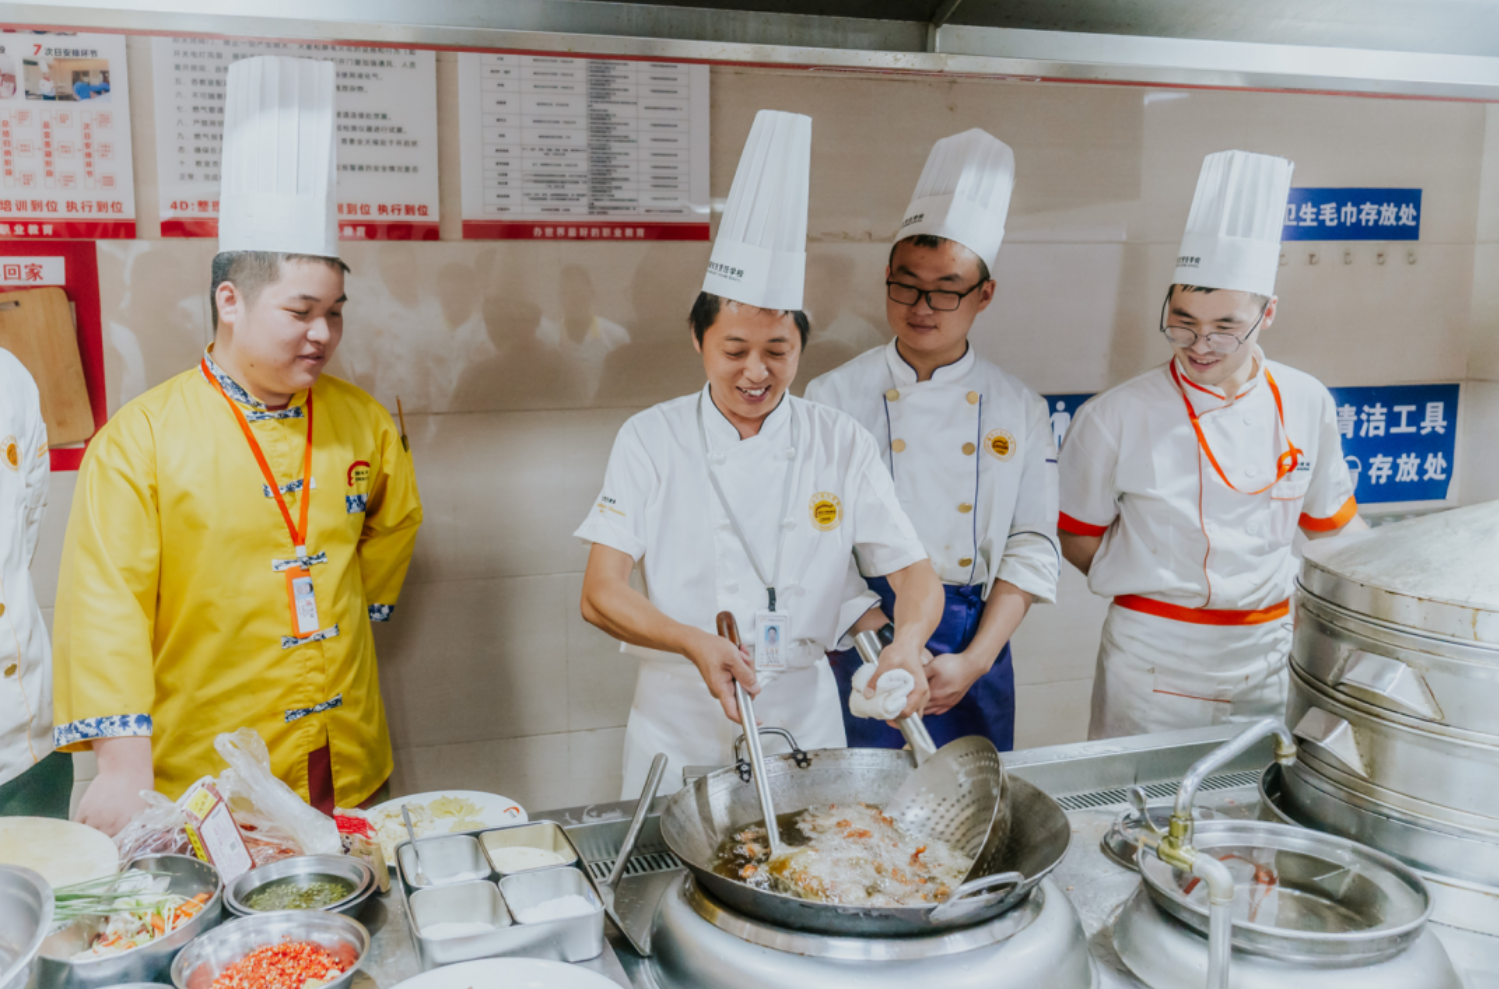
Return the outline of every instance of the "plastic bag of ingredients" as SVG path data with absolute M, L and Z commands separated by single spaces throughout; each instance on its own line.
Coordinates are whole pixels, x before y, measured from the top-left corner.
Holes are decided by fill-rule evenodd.
M 186 830 L 187 820 L 181 808 L 162 794 L 152 791 L 143 791 L 142 796 L 146 804 L 114 838 L 122 863 L 127 863 L 141 856 L 155 854 L 194 854 Z
M 243 835 L 255 867 L 295 855 L 338 855 L 342 852 L 339 832 L 333 820 L 310 806 L 293 790 L 273 774 L 268 748 L 257 732 L 249 728 L 241 728 L 235 732 L 220 734 L 214 741 L 215 748 L 230 766 L 218 777 L 218 787 Z

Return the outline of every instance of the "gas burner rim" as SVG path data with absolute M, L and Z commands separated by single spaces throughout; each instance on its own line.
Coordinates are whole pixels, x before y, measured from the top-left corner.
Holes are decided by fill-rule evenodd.
M 1030 927 L 1041 914 L 1045 904 L 1045 894 L 1040 883 L 1019 903 L 1004 913 L 973 926 L 943 929 L 928 936 L 866 937 L 812 934 L 795 931 L 748 918 L 731 910 L 717 901 L 698 884 L 688 871 L 683 873 L 683 898 L 696 916 L 714 927 L 749 943 L 768 949 L 828 959 L 856 961 L 893 961 L 940 957 L 988 947 L 1010 939 Z

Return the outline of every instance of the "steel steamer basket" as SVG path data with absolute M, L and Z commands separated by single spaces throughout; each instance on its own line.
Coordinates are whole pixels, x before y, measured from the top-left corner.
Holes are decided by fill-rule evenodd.
M 1264 784 L 1268 799 L 1285 818 L 1376 847 L 1424 872 L 1438 900 L 1437 920 L 1499 934 L 1499 687 L 1499 501 L 1423 517 L 1307 547 L 1298 588 L 1287 719 L 1301 748 L 1296 763 L 1282 772 L 1272 766 Z

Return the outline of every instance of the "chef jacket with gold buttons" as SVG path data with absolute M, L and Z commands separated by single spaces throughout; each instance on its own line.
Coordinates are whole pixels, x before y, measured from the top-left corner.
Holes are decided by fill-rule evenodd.
M 376 669 L 371 622 L 389 620 L 404 580 L 422 515 L 412 461 L 388 412 L 365 392 L 325 373 L 312 388 L 313 446 L 311 479 L 302 483 L 309 392 L 297 393 L 285 409 L 268 410 L 209 359 L 204 366 L 223 388 L 223 395 L 199 368 L 183 373 L 124 406 L 91 442 L 80 470 L 64 547 L 55 619 L 55 732 L 58 748 L 82 751 L 98 738 L 151 736 L 157 789 L 173 799 L 196 779 L 223 767 L 211 744 L 217 733 L 254 727 L 269 745 L 274 772 L 307 799 L 307 754 L 329 745 L 337 803 L 351 808 L 370 796 L 391 774 L 392 754 Z M 239 405 L 294 515 L 311 489 L 305 565 L 312 577 L 320 628 L 306 638 L 294 634 L 284 571 L 296 547 L 225 395 Z
M 995 580 L 1004 580 L 1044 602 L 1054 602 L 1061 558 L 1056 533 L 1058 496 L 1055 444 L 1044 401 L 1013 376 L 976 355 L 971 345 L 960 360 L 938 369 L 923 383 L 891 341 L 814 380 L 807 386 L 806 399 L 849 412 L 878 439 L 902 506 L 915 526 L 941 580 L 948 585 L 982 585 L 986 598 Z
M 0 784 L 15 779 L 53 751 L 50 649 L 47 632 L 30 573 L 48 493 L 50 470 L 46 433 L 37 387 L 27 369 L 10 352 L 0 349 Z

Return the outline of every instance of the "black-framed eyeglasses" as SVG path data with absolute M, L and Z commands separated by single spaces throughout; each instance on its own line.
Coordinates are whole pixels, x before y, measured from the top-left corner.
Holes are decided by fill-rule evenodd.
M 929 307 L 936 311 L 954 311 L 959 308 L 964 298 L 983 286 L 985 282 L 981 281 L 966 291 L 958 292 L 947 290 L 925 290 L 903 283 L 887 280 L 887 295 L 890 300 L 906 306 L 915 306 L 924 296 Z
M 1256 321 L 1242 336 L 1227 332 L 1219 331 L 1201 334 L 1187 327 L 1166 325 L 1166 316 L 1170 300 L 1174 292 L 1174 286 L 1168 292 L 1162 307 L 1160 322 L 1160 330 L 1174 346 L 1187 349 L 1195 346 L 1199 339 L 1205 340 L 1210 350 L 1219 354 L 1231 354 L 1238 350 L 1260 325 L 1269 306 L 1270 300 L 1266 300 Z

